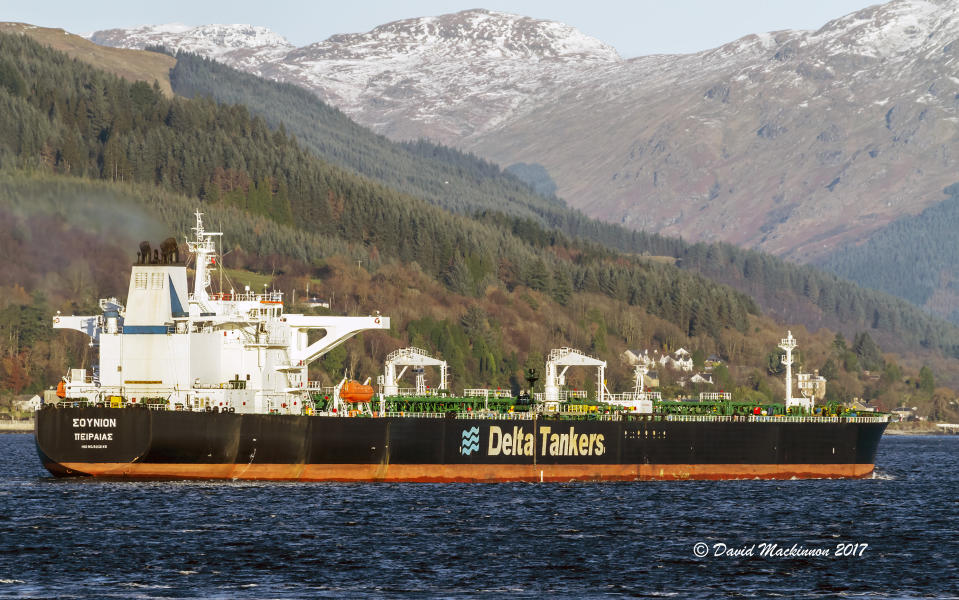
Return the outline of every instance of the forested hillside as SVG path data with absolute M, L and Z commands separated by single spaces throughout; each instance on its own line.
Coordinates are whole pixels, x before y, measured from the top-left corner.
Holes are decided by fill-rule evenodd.
M 959 238 L 959 183 L 944 188 L 947 199 L 915 216 L 901 219 L 882 229 L 860 244 L 843 247 L 822 261 L 822 267 L 866 287 L 884 291 L 924 307 L 930 312 L 959 323 Z
M 613 250 L 643 255 L 668 256 L 678 259 L 677 265 L 738 289 L 754 298 L 764 311 L 788 322 L 800 322 L 810 328 L 828 327 L 851 336 L 858 330 L 871 330 L 884 347 L 906 351 L 918 348 L 938 348 L 951 355 L 959 355 L 959 331 L 901 300 L 850 283 L 813 267 L 796 265 L 773 256 L 724 244 L 692 244 L 593 220 L 553 197 L 545 201 L 511 175 L 476 157 L 425 141 L 407 144 L 394 143 L 361 127 L 308 92 L 291 85 L 272 82 L 240 72 L 213 61 L 181 52 L 170 79 L 176 93 L 188 96 L 207 96 L 223 103 L 241 103 L 272 125 L 293 134 L 315 155 L 354 170 L 391 187 L 402 189 L 451 210 L 467 214 L 494 212 L 516 217 L 512 228 L 519 234 L 529 227 L 555 229 L 570 237 L 594 241 Z
M 653 313 L 660 308 L 634 306 L 601 291 L 572 289 L 563 297 L 521 284 L 511 287 L 495 280 L 478 293 L 452 289 L 448 278 L 430 275 L 416 262 L 409 263 L 385 253 L 372 253 L 364 244 L 280 223 L 224 203 L 204 204 L 207 225 L 223 231 L 227 250 L 222 264 L 231 269 L 249 269 L 270 274 L 273 287 L 302 299 L 307 289 L 333 300 L 337 314 L 369 314 L 379 309 L 393 317 L 392 331 L 364 333 L 358 344 L 339 350 L 320 364 L 321 372 L 333 376 L 346 366 L 371 375 L 389 351 L 408 344 L 418 344 L 447 358 L 460 386 L 515 385 L 526 364 L 540 366 L 549 348 L 570 344 L 607 358 L 613 385 L 629 385 L 628 369 L 616 356 L 628 347 L 645 343 L 664 348 L 693 346 L 729 356 L 737 362 L 761 364 L 768 349 L 754 335 L 761 324 L 764 338 L 774 339 L 773 322 L 742 314 L 739 327 L 704 327 L 692 335 Z M 37 389 L 58 377 L 68 365 L 89 361 L 89 350 L 81 336 L 55 332 L 49 325 L 52 312 L 95 312 L 97 297 L 124 297 L 137 239 L 158 239 L 174 231 L 181 240 L 186 236 L 197 201 L 152 185 L 111 182 L 9 171 L 0 174 L 0 248 L 7 259 L 0 263 L 0 344 L 2 387 L 16 391 Z M 657 280 L 677 293 L 691 288 L 721 300 L 722 288 L 670 268 L 653 267 L 647 278 L 657 282 L 656 271 L 678 273 L 679 280 Z M 57 346 L 54 339 L 70 342 Z
M 714 369 L 715 386 L 679 387 L 676 375 L 664 370 L 660 379 L 667 394 L 690 394 L 717 389 L 732 390 L 736 398 L 762 402 L 783 397 L 782 376 L 776 347 L 782 327 L 767 317 L 748 316 L 748 329 L 724 328 L 713 338 L 708 331 L 692 337 L 671 322 L 601 293 L 573 290 L 563 305 L 546 293 L 521 285 L 511 289 L 495 282 L 477 295 L 460 294 L 419 267 L 382 254 L 374 257 L 363 244 L 284 225 L 224 203 L 203 205 L 208 226 L 223 231 L 227 250 L 223 259 L 234 279 L 224 279 L 226 288 L 243 285 L 241 268 L 258 271 L 289 299 L 304 297 L 306 291 L 332 301 L 335 314 L 368 314 L 381 309 L 393 318 L 389 332 L 368 332 L 331 353 L 311 368 L 311 377 L 329 382 L 346 371 L 365 377 L 379 373 L 386 353 L 412 343 L 449 360 L 455 387 L 520 387 L 525 368 L 541 368 L 548 349 L 570 344 L 607 360 L 609 388 L 623 391 L 631 386 L 631 372 L 618 355 L 627 348 L 693 349 L 695 357 L 719 353 L 729 365 Z M 16 171 L 0 172 L 0 302 L 0 399 L 12 392 L 36 392 L 59 378 L 68 366 L 87 365 L 93 356 L 84 335 L 52 330 L 49 317 L 57 310 L 81 314 L 95 312 L 97 297 L 124 296 L 138 239 L 158 240 L 173 232 L 184 239 L 197 201 L 153 185 L 111 182 Z M 904 403 L 920 406 L 923 415 L 951 419 L 955 393 L 934 383 L 956 369 L 956 361 L 931 360 L 928 365 L 881 354 L 865 331 L 849 342 L 825 329 L 813 334 L 800 327 L 792 330 L 801 340 L 799 363 L 806 370 L 817 368 L 829 377 L 828 398 L 845 401 L 858 396 L 886 409 Z M 570 371 L 569 384 L 581 387 L 591 385 L 588 371 Z M 289 310 L 310 311 L 309 307 L 294 304 Z
M 321 161 L 300 148 L 287 133 L 271 130 L 241 107 L 218 105 L 208 100 L 167 99 L 149 85 L 128 82 L 70 60 L 21 36 L 0 36 L 0 167 L 91 177 L 118 184 L 140 182 L 202 201 L 206 207 L 263 217 L 258 226 L 230 239 L 244 240 L 236 255 L 280 255 L 310 265 L 336 254 L 363 257 L 372 268 L 385 260 L 410 265 L 464 297 L 479 297 L 491 286 L 510 290 L 525 288 L 565 306 L 576 292 L 597 294 L 636 307 L 675 324 L 682 336 L 712 336 L 717 342 L 725 328 L 744 332 L 755 306 L 746 296 L 690 273 L 614 254 L 596 245 L 571 240 L 528 221 L 513 221 L 496 213 L 479 220 L 453 214 Z M 55 268 L 51 265 L 19 262 L 24 289 L 35 288 Z M 189 211 L 181 206 L 179 215 L 166 221 L 184 228 L 190 223 Z M 283 224 L 302 234 L 276 233 Z M 82 253 L 70 258 L 83 263 Z M 312 242 L 300 243 L 305 234 Z
M 170 71 L 171 82 L 177 94 L 189 98 L 210 97 L 221 103 L 243 105 L 274 128 L 283 128 L 317 156 L 337 166 L 368 177 L 401 192 L 416 196 L 454 212 L 470 214 L 478 210 L 494 210 L 521 217 L 537 218 L 555 208 L 564 208 L 562 202 L 537 195 L 517 179 L 500 171 L 499 167 L 474 156 L 426 142 L 404 144 L 393 142 L 357 124 L 341 112 L 317 99 L 312 93 L 292 85 L 273 82 L 237 71 L 220 63 L 188 53 L 178 53 L 176 66 Z
M 108 180 L 150 183 L 213 205 L 223 204 L 363 246 L 372 259 L 382 254 L 409 263 L 415 262 L 428 274 L 446 282 L 451 290 L 474 296 L 497 281 L 510 289 L 520 285 L 549 294 L 562 304 L 573 290 L 600 293 L 649 310 L 674 322 L 690 335 L 731 327 L 744 330 L 748 313 L 757 307 L 745 296 L 693 274 L 618 255 L 596 245 L 571 239 L 527 221 L 516 221 L 491 215 L 481 220 L 456 215 L 329 164 L 306 152 L 284 130 L 271 131 L 263 120 L 239 106 L 220 105 L 206 99 L 167 99 L 144 83 L 130 83 L 71 60 L 20 36 L 0 36 L 3 88 L 0 112 L 0 165 L 39 168 L 66 175 L 86 175 Z
M 677 256 L 687 245 L 680 240 L 635 231 L 589 218 L 579 211 L 568 208 L 564 202 L 551 194 L 540 195 L 513 174 L 475 156 L 425 140 L 406 143 L 393 142 L 357 124 L 304 89 L 288 84 L 274 82 L 241 72 L 211 60 L 187 53 L 177 53 L 177 66 L 171 72 L 171 82 L 177 94 L 187 97 L 208 97 L 225 104 L 242 104 L 274 128 L 293 134 L 301 144 L 322 159 L 401 191 L 411 194 L 451 211 L 469 215 L 493 212 L 532 221 L 570 236 L 594 241 L 615 250 Z M 536 169 L 526 165 L 514 167 L 520 170 Z
M 290 294 L 321 285 L 337 298 L 334 310 L 356 315 L 382 309 L 393 317 L 393 331 L 369 334 L 324 359 L 316 376 L 329 377 L 348 369 L 371 375 L 387 351 L 416 343 L 449 359 L 460 386 L 514 385 L 526 366 L 540 366 L 549 348 L 571 344 L 609 360 L 611 385 L 628 388 L 630 377 L 617 355 L 628 347 L 675 348 L 682 345 L 722 356 L 732 365 L 718 380 L 741 397 L 777 398 L 777 375 L 755 368 L 773 364 L 780 326 L 761 316 L 748 296 L 662 261 L 622 253 L 547 226 L 535 214 L 523 219 L 503 209 L 458 215 L 318 158 L 281 127 L 274 130 L 243 107 L 218 104 L 208 99 L 166 98 L 152 85 L 122 81 L 19 36 L 0 36 L 0 219 L 4 261 L 0 267 L 0 374 L 4 391 L 35 391 L 57 377 L 67 365 L 89 361 L 89 350 L 77 337 L 60 339 L 47 325 L 53 311 L 88 312 L 100 296 L 123 296 L 135 241 L 185 234 L 198 203 L 209 216 L 209 224 L 225 232 L 225 266 L 265 273 L 277 288 Z M 879 389 L 864 386 L 855 353 L 839 362 L 832 394 L 891 402 L 893 388 L 911 385 L 903 374 Z M 815 335 L 796 329 L 808 344 L 804 357 L 809 368 L 827 367 L 845 355 L 829 349 L 833 333 L 823 330 Z M 612 227 L 583 220 L 588 227 Z

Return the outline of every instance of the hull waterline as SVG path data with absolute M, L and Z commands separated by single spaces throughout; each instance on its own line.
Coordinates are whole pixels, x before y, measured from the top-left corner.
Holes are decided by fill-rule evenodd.
M 485 482 L 512 481 L 862 478 L 873 472 L 875 453 L 886 423 L 836 422 L 716 421 L 692 422 L 646 419 L 579 421 L 551 419 L 479 419 L 407 417 L 361 418 L 315 416 L 199 413 L 132 409 L 72 408 L 37 412 L 37 448 L 44 466 L 54 475 L 155 479 L 227 479 L 231 480 Z

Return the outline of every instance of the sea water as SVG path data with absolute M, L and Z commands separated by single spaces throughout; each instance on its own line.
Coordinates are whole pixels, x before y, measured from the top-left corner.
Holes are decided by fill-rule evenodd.
M 497 598 L 638 596 L 643 597 L 814 597 L 881 598 L 959 598 L 959 436 L 887 436 L 881 441 L 873 479 L 851 480 L 502 484 L 401 484 L 267 483 L 218 481 L 146 482 L 52 478 L 39 464 L 32 434 L 0 434 L 0 598 L 182 598 L 447 597 L 482 596 Z

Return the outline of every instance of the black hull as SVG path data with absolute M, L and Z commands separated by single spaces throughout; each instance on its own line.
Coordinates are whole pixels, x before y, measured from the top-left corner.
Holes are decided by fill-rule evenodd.
M 413 417 L 364 418 L 177 412 L 139 409 L 69 408 L 38 411 L 36 421 L 37 449 L 45 467 L 56 476 L 89 475 L 103 477 L 253 479 L 321 481 L 456 481 L 591 480 L 861 477 L 869 475 L 886 422 L 680 421 L 644 420 L 605 421 L 429 418 Z

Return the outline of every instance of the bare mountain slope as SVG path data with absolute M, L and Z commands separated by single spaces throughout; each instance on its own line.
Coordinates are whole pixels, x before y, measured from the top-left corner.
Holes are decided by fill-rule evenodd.
M 161 54 L 136 52 L 121 48 L 110 48 L 97 45 L 82 37 L 59 29 L 46 28 L 22 23 L 8 22 L 0 22 L 0 32 L 26 35 L 45 45 L 64 52 L 72 58 L 91 64 L 130 81 L 144 81 L 151 84 L 156 81 L 165 95 L 173 96 L 168 72 L 177 62 L 172 58 Z
M 297 50 L 267 32 L 244 34 L 241 27 L 209 26 L 229 43 L 196 29 L 172 33 L 155 30 L 147 37 L 140 30 L 97 32 L 94 41 L 133 48 L 154 42 L 191 50 L 270 77 L 304 85 L 366 125 L 397 139 L 427 137 L 480 153 L 501 163 L 540 163 L 548 169 L 568 203 L 607 220 L 695 240 L 725 240 L 804 260 L 826 253 L 841 242 L 858 239 L 903 214 L 912 214 L 941 199 L 941 189 L 957 180 L 955 146 L 959 89 L 955 60 L 959 50 L 959 6 L 950 1 L 896 0 L 830 22 L 817 31 L 786 31 L 749 36 L 716 49 L 690 55 L 621 59 L 611 48 L 565 25 L 482 10 L 390 23 L 363 34 L 339 35 Z
M 470 147 L 506 163 L 521 159 L 539 161 L 553 173 L 563 196 L 590 214 L 636 227 L 697 239 L 720 239 L 802 259 L 827 251 L 838 241 L 857 239 L 897 217 L 941 200 L 941 189 L 956 180 L 957 86 L 955 52 L 959 52 L 959 23 L 953 5 L 895 1 L 830 23 L 816 32 L 785 32 L 744 38 L 715 50 L 687 56 L 647 57 L 630 61 L 603 80 L 588 81 L 538 108 L 535 113 L 474 141 Z

